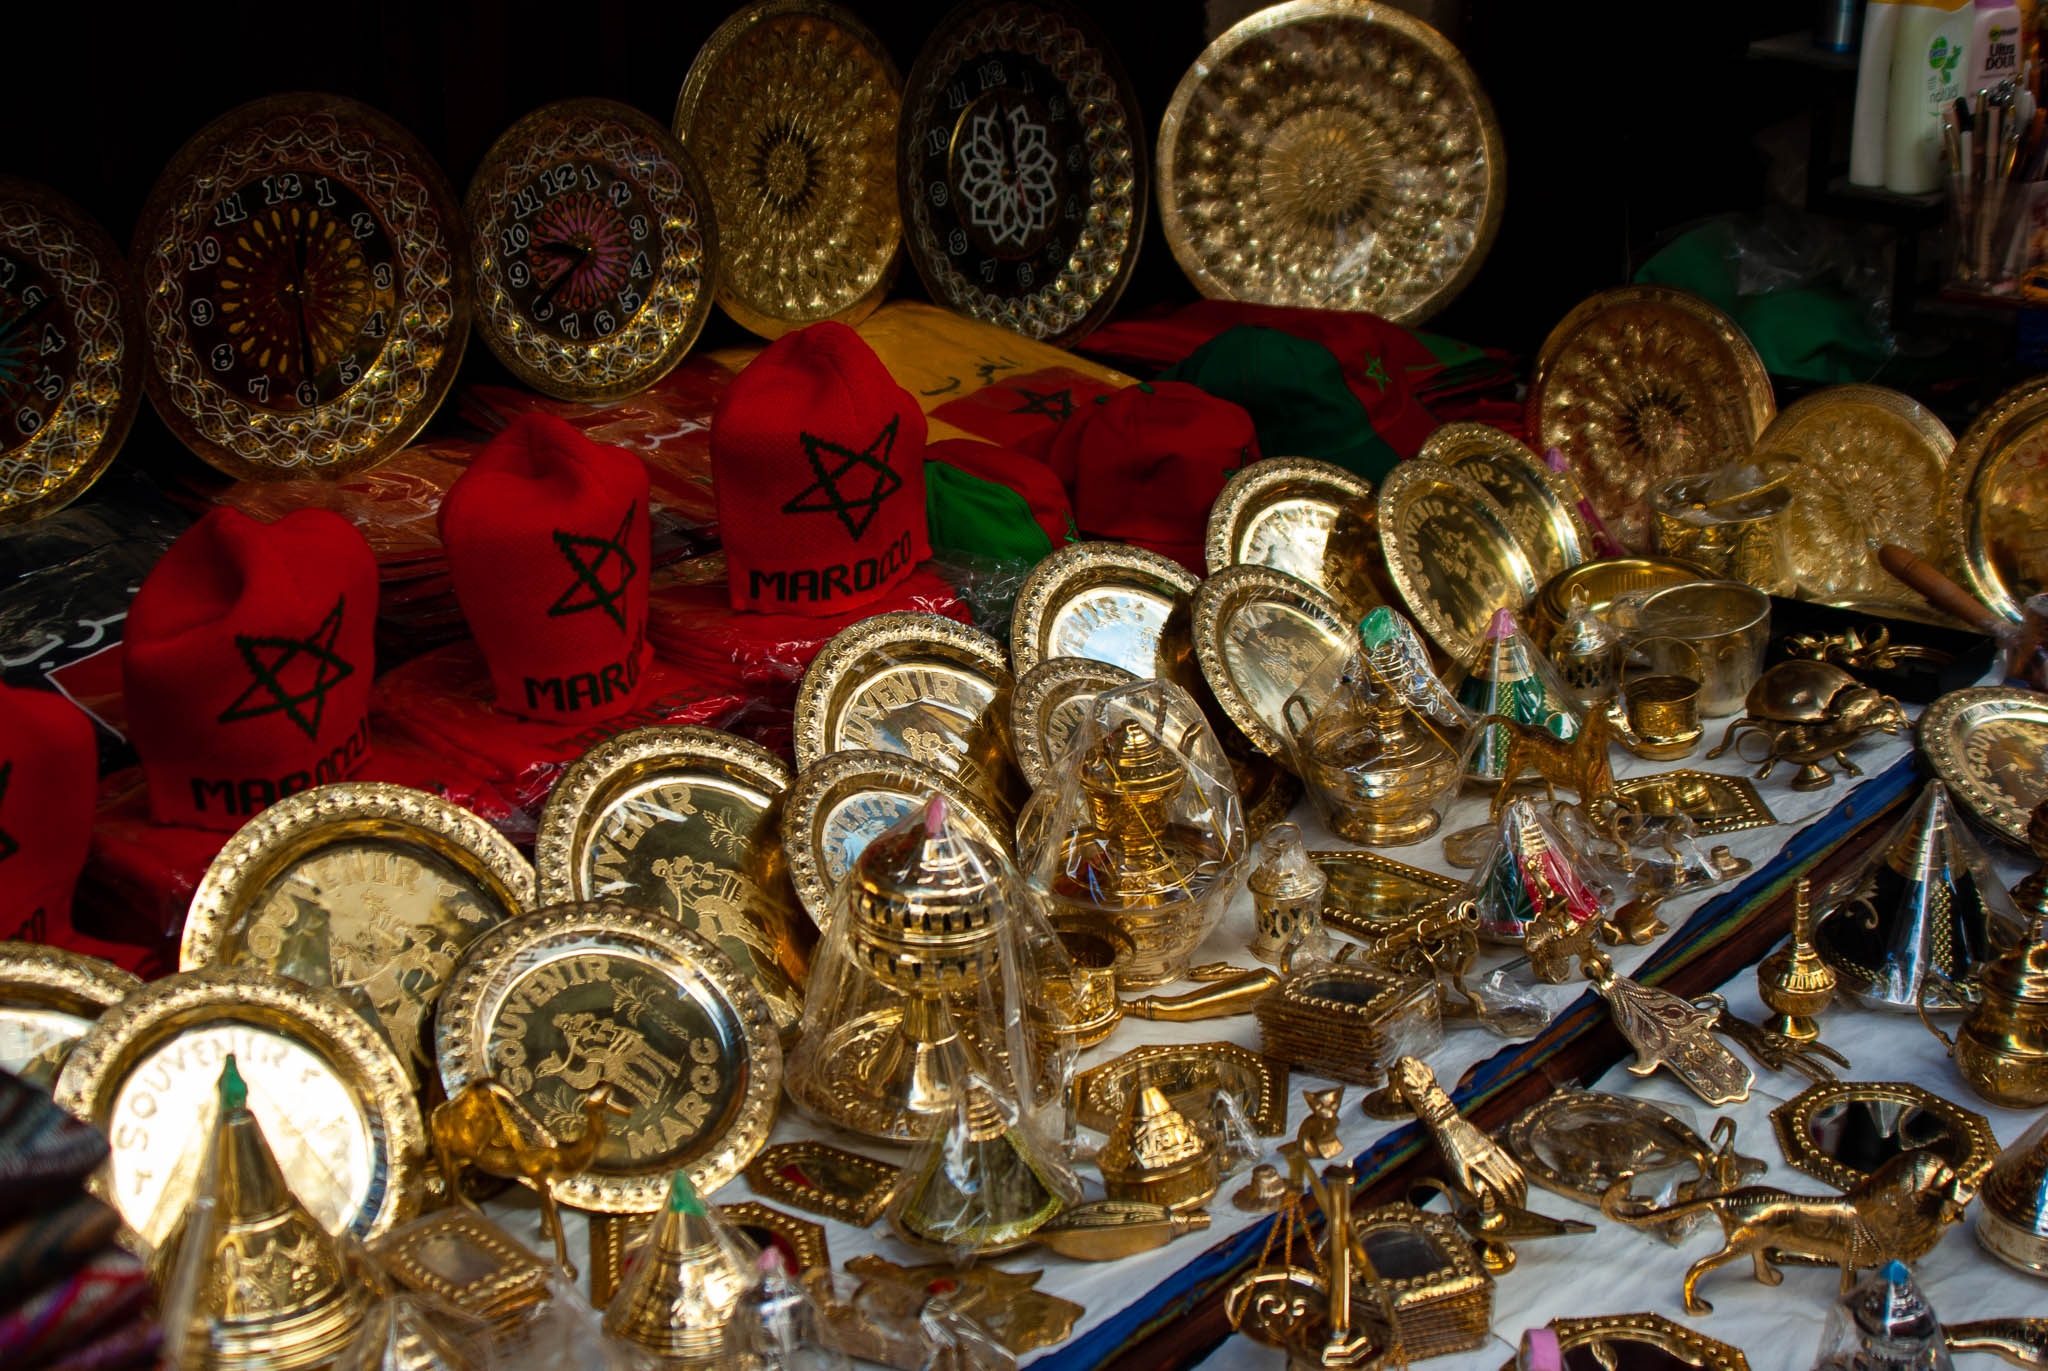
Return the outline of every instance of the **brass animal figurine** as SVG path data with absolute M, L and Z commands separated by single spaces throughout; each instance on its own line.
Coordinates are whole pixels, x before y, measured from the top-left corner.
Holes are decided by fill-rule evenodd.
M 1746 697 L 1746 714 L 1730 723 L 1720 744 L 1705 755 L 1711 760 L 1728 752 L 1752 731 L 1766 738 L 1767 747 L 1755 779 L 1767 779 L 1781 760 L 1801 768 L 1791 784 L 1795 790 L 1813 790 L 1832 785 L 1834 777 L 1821 764 L 1831 758 L 1847 776 L 1862 775 L 1845 750 L 1870 732 L 1902 733 L 1908 722 L 1899 703 L 1830 663 L 1798 659 L 1782 662 L 1763 673 Z
M 1512 735 L 1504 760 L 1500 784 L 1491 804 L 1489 820 L 1497 825 L 1516 782 L 1526 774 L 1535 774 L 1543 780 L 1550 800 L 1554 802 L 1558 785 L 1574 791 L 1590 815 L 1597 796 L 1616 798 L 1616 783 L 1609 752 L 1613 728 L 1604 711 L 1590 711 L 1584 724 L 1570 740 L 1561 740 L 1542 727 L 1527 725 L 1503 715 L 1487 715 L 1478 721 L 1478 728 L 1503 727 Z
M 1339 1088 L 1302 1092 L 1310 1112 L 1299 1125 L 1295 1141 L 1305 1158 L 1328 1160 L 1336 1158 L 1344 1149 L 1338 1134 L 1338 1112 L 1344 1091 Z
M 1749 1186 L 1664 1206 L 1650 1206 L 1628 1196 L 1628 1180 L 1617 1181 L 1603 1196 L 1601 1211 L 1611 1220 L 1633 1224 L 1662 1224 L 1694 1214 L 1711 1214 L 1723 1226 L 1724 1248 L 1695 1262 L 1686 1274 L 1683 1290 L 1685 1308 L 1692 1315 L 1710 1314 L 1713 1306 L 1696 1295 L 1699 1281 L 1707 1272 L 1749 1256 L 1756 1281 L 1775 1287 L 1783 1278 L 1775 1263 L 1796 1260 L 1839 1267 L 1841 1293 L 1850 1293 L 1858 1271 L 1894 1260 L 1911 1261 L 1930 1252 L 1975 1194 L 1976 1186 L 1931 1152 L 1917 1149 L 1894 1156 L 1857 1186 L 1840 1196 L 1804 1196 L 1764 1186 Z
M 460 1169 L 465 1164 L 492 1175 L 522 1182 L 540 1195 L 544 1228 L 555 1245 L 558 1262 L 573 1281 L 577 1274 L 548 1181 L 580 1173 L 589 1167 L 607 1131 L 607 1114 L 625 1114 L 631 1111 L 612 1099 L 609 1085 L 600 1083 L 585 1096 L 583 1107 L 584 1126 L 578 1137 L 559 1141 L 542 1126 L 512 1092 L 494 1079 L 484 1078 L 471 1083 L 431 1111 L 430 1130 L 434 1155 L 453 1195 L 474 1213 L 482 1210 L 461 1190 Z

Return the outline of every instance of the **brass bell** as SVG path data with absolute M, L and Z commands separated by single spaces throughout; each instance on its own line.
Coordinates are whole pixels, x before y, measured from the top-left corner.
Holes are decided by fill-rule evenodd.
M 1247 881 L 1254 903 L 1256 934 L 1249 947 L 1250 955 L 1261 961 L 1278 966 L 1282 952 L 1297 938 L 1319 936 L 1323 933 L 1322 910 L 1328 879 L 1309 857 L 1299 827 L 1291 823 L 1279 823 L 1268 829 L 1262 839 L 1262 860 Z
M 1178 1213 L 1200 1208 L 1217 1190 L 1221 1177 L 1215 1145 L 1172 1105 L 1160 1088 L 1148 1082 L 1132 1095 L 1123 1114 L 1096 1157 L 1107 1195 L 1112 1199 L 1150 1201 Z
M 683 1169 L 674 1173 L 667 1202 L 603 1316 L 605 1332 L 645 1348 L 674 1366 L 728 1369 L 741 1364 L 728 1332 L 735 1308 L 753 1281 L 739 1246 L 721 1234 Z

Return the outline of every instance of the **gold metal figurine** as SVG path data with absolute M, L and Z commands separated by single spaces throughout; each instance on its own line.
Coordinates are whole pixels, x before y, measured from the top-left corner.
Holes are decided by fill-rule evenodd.
M 1762 735 L 1768 744 L 1756 779 L 1767 779 L 1781 760 L 1800 768 L 1791 784 L 1794 790 L 1813 790 L 1832 785 L 1833 777 L 1822 764 L 1831 758 L 1847 776 L 1862 772 L 1846 755 L 1846 750 L 1871 732 L 1903 733 L 1908 723 L 1898 701 L 1864 685 L 1842 668 L 1821 662 L 1793 658 L 1765 671 L 1746 695 L 1746 714 L 1730 723 L 1720 743 L 1705 755 L 1710 761 L 1732 750 L 1750 730 Z
M 1150 1201 L 1179 1214 L 1199 1208 L 1214 1194 L 1221 1180 L 1216 1144 L 1202 1135 L 1157 1086 L 1146 1083 L 1136 1093 L 1096 1158 L 1110 1199 Z
M 1836 983 L 1834 974 L 1812 944 L 1814 923 L 1808 878 L 1802 877 L 1796 887 L 1792 934 L 1786 944 L 1758 964 L 1759 997 L 1776 1015 L 1765 1025 L 1770 1030 L 1803 1042 L 1817 1039 L 1820 1031 L 1815 1017 L 1832 1002 Z
M 1204 988 L 1174 996 L 1149 995 L 1123 1001 L 1123 1014 L 1142 1019 L 1175 1022 L 1190 1022 L 1249 1014 L 1260 999 L 1281 982 L 1281 973 L 1268 968 L 1245 970 L 1224 964 L 1190 969 L 1189 978 L 1207 982 Z

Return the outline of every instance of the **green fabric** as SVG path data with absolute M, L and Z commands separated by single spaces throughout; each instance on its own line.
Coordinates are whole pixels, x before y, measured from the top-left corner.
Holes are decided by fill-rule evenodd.
M 1035 563 L 1054 550 L 1023 496 L 1010 488 L 963 471 L 943 462 L 927 461 L 925 469 L 929 538 L 934 549 L 958 550 L 988 557 L 1023 559 Z
M 1444 368 L 1452 368 L 1483 360 L 1486 355 L 1483 349 L 1472 344 L 1415 329 L 1412 334 L 1435 358 Z
M 1272 329 L 1239 325 L 1220 334 L 1156 378 L 1185 382 L 1245 409 L 1253 419 L 1262 455 L 1312 458 L 1330 462 L 1378 483 L 1399 462 L 1399 456 L 1374 430 L 1363 405 L 1345 382 L 1337 357 L 1321 344 Z

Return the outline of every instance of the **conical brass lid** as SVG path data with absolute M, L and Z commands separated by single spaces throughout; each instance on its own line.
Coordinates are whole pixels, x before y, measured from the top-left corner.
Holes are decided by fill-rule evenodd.
M 1057 1215 L 1064 1203 L 1034 1164 L 1028 1138 L 1008 1120 L 1003 1108 L 983 1085 L 971 1086 L 967 1108 L 949 1136 L 929 1141 L 913 1164 L 915 1169 L 893 1221 L 914 1240 L 983 1256 L 1020 1246 L 1031 1233 Z
M 1221 1179 L 1215 1148 L 1168 1099 L 1163 1090 L 1147 1081 L 1133 1095 L 1096 1159 L 1108 1194 L 1112 1199 L 1139 1199 L 1161 1204 L 1177 1212 L 1199 1206 L 1213 1194 Z
M 1993 1166 L 1981 1190 L 1981 1212 L 1977 1232 L 1981 1244 L 2011 1265 L 2048 1277 L 2048 1116 L 2035 1123 Z
M 734 1310 L 752 1280 L 733 1245 L 724 1240 L 683 1169 L 674 1173 L 668 1199 L 640 1255 L 604 1313 L 603 1327 L 608 1333 L 646 1348 L 667 1361 L 682 1366 L 723 1366 L 728 1358 L 728 1328 Z

